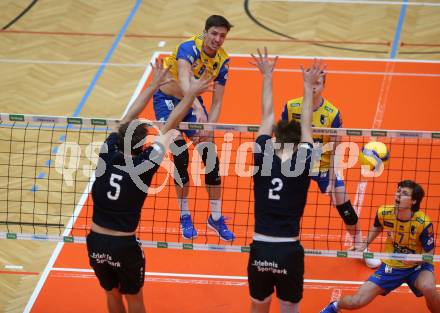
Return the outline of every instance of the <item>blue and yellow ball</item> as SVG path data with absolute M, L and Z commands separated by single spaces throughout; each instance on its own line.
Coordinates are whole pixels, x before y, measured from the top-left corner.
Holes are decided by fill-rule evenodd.
M 359 161 L 361 165 L 368 166 L 371 171 L 376 170 L 382 164 L 389 160 L 390 155 L 386 145 L 384 143 L 376 141 L 368 143 L 364 145 L 359 154 Z

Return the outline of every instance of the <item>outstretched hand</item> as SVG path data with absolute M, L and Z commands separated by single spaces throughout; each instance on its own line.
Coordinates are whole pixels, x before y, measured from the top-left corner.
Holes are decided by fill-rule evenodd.
M 151 84 L 152 85 L 158 88 L 170 82 L 175 80 L 175 79 L 167 77 L 168 73 L 171 68 L 171 64 L 168 68 L 164 68 L 163 59 L 159 59 L 157 57 L 154 64 L 150 63 L 151 66 L 153 70 L 153 78 Z
M 314 59 L 314 61 L 311 67 L 307 69 L 305 69 L 301 64 L 301 69 L 303 73 L 303 78 L 306 85 L 312 86 L 317 83 L 320 78 L 324 76 L 325 76 L 325 70 L 327 66 L 327 65 L 323 63 L 321 59 Z
M 205 71 L 199 79 L 192 78 L 190 83 L 189 92 L 194 94 L 197 96 L 206 91 L 210 91 L 212 88 L 212 84 L 213 78 L 212 74 L 207 71 Z
M 258 54 L 257 58 L 254 54 L 250 54 L 254 60 L 254 62 L 249 63 L 255 66 L 256 66 L 263 75 L 267 75 L 272 73 L 275 67 L 276 63 L 278 59 L 278 56 L 272 59 L 269 59 L 267 51 L 267 47 L 264 47 L 264 55 L 262 55 L 260 49 L 257 49 Z

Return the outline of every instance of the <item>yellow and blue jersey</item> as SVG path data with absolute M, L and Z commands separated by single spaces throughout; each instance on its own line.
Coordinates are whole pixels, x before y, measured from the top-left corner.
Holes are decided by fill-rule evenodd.
M 342 127 L 342 120 L 340 114 L 339 109 L 326 99 L 324 99 L 318 109 L 313 112 L 312 117 L 312 127 L 334 128 L 338 128 Z M 281 115 L 281 119 L 289 121 L 294 120 L 300 123 L 303 101 L 303 97 L 288 100 Z M 320 171 L 327 171 L 330 165 L 330 159 L 331 151 L 322 153 L 319 167 Z M 314 141 L 322 143 L 323 145 L 329 142 L 331 136 L 325 135 L 313 135 Z
M 178 79 L 178 67 L 177 60 L 182 59 L 186 60 L 191 64 L 193 73 L 195 78 L 199 78 L 206 70 L 214 76 L 214 81 L 222 85 L 225 85 L 227 80 L 229 64 L 229 56 L 223 48 L 219 49 L 214 57 L 211 57 L 205 54 L 203 50 L 203 35 L 197 35 L 179 44 L 171 55 L 164 60 L 165 67 L 167 68 L 171 65 L 170 73 L 172 74 L 175 79 Z
M 406 221 L 402 221 L 397 218 L 394 205 L 384 205 L 379 208 L 377 212 L 374 224 L 375 227 L 382 227 L 384 232 L 387 236 L 385 244 L 385 253 L 392 253 L 419 254 L 430 251 L 435 247 L 433 226 L 428 216 L 421 211 L 418 211 L 413 214 L 410 220 Z M 415 266 L 413 265 L 406 265 L 401 261 L 397 260 L 383 259 L 382 262 L 394 268 L 410 268 Z

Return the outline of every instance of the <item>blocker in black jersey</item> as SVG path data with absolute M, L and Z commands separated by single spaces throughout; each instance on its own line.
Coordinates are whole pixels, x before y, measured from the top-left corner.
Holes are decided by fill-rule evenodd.
M 268 313 L 270 309 L 271 297 L 275 287 L 279 301 L 281 313 L 298 313 L 300 301 L 303 293 L 304 251 L 299 241 L 300 227 L 300 222 L 306 203 L 310 179 L 309 174 L 313 148 L 313 142 L 311 126 L 312 114 L 311 107 L 315 85 L 324 75 L 324 68 L 320 61 L 315 60 L 311 68 L 306 70 L 302 69 L 304 80 L 304 103 L 301 113 L 301 123 L 294 121 L 278 121 L 274 128 L 274 117 L 272 87 L 272 76 L 277 58 L 269 59 L 266 47 L 263 56 L 258 49 L 258 57 L 252 55 L 255 65 L 263 76 L 262 105 L 262 119 L 257 135 L 254 156 L 254 165 L 258 169 L 253 178 L 254 186 L 254 204 L 255 226 L 254 240 L 250 246 L 250 252 L 247 270 L 252 313 Z
M 310 179 L 309 172 L 310 168 L 312 151 L 313 147 L 311 143 L 300 143 L 297 151 L 293 154 L 291 159 L 286 160 L 283 162 L 274 152 L 272 137 L 267 135 L 260 135 L 256 140 L 257 146 L 254 155 L 254 165 L 258 166 L 258 170 L 254 177 L 255 223 L 255 232 L 264 235 L 278 237 L 295 237 L 299 235 L 300 222 L 307 199 L 307 193 L 310 183 Z
M 145 149 L 141 146 L 147 136 L 148 132 L 142 121 L 136 121 L 136 117 L 143 111 L 146 105 L 160 86 L 170 82 L 167 78 L 169 69 L 164 69 L 163 63 L 156 60 L 152 82 L 142 91 L 121 121 L 116 130 L 117 132 L 109 135 L 100 153 L 96 171 L 96 179 L 92 188 L 92 195 L 94 203 L 93 220 L 90 232 L 87 237 L 87 244 L 89 260 L 101 285 L 105 290 L 109 312 L 127 312 L 122 295 L 126 294 L 125 298 L 130 312 L 145 312 L 142 288 L 144 282 L 145 260 L 142 248 L 136 239 L 135 232 L 140 220 L 141 210 L 154 174 L 157 170 L 164 156 L 165 150 L 174 139 L 179 132 L 175 129 L 191 107 L 195 98 L 208 89 L 212 80 L 208 73 L 203 74 L 198 80 L 192 80 L 186 94 L 170 115 L 166 123 L 162 126 L 160 135 L 156 136 L 152 145 Z
M 134 166 L 141 166 L 145 168 L 145 172 L 138 176 L 146 186 L 150 185 L 153 176 L 156 172 L 164 156 L 164 147 L 158 143 L 154 143 L 139 154 L 135 156 L 125 156 L 119 147 L 120 137 L 116 132 L 109 135 L 106 141 L 108 152 L 106 153 L 101 152 L 99 162 L 104 162 L 104 165 L 98 163 L 97 169 L 105 167 L 105 173 L 96 179 L 92 188 L 92 194 L 94 205 L 93 220 L 97 225 L 119 231 L 128 232 L 134 232 L 139 222 L 141 209 L 147 195 L 147 190 L 142 190 L 141 186 L 137 186 L 131 175 L 127 171 L 130 169 L 121 169 L 121 166 L 125 166 L 125 158 L 131 157 Z

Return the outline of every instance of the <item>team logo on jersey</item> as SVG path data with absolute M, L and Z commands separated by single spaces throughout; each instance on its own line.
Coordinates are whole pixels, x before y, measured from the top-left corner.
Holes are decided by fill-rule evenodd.
M 320 123 L 324 125 L 326 122 L 326 116 L 321 114 L 320 117 Z
M 417 220 L 420 224 L 424 224 L 425 221 L 419 217 L 416 217 L 416 222 Z
M 334 110 L 331 108 L 327 106 L 325 106 L 324 109 L 329 112 L 332 113 Z
M 215 70 L 216 70 L 218 66 L 218 62 L 215 62 L 212 67 L 214 71 Z
M 291 102 L 290 107 L 298 107 L 302 104 L 295 102 L 293 103 L 292 104 Z
M 201 76 L 204 72 L 206 68 L 206 66 L 205 65 L 201 65 L 203 66 L 199 69 L 198 74 L 198 76 Z

